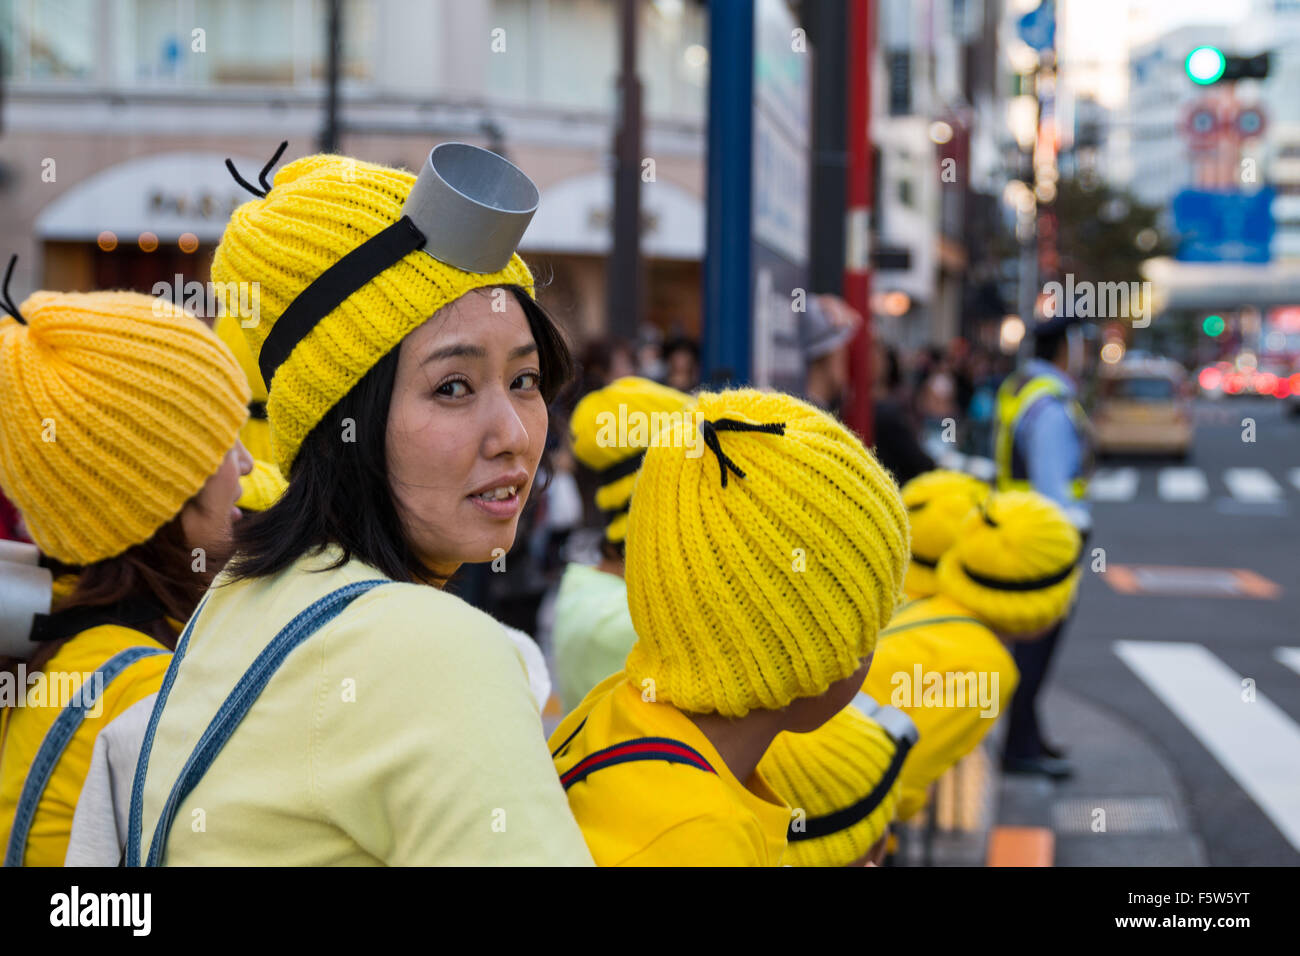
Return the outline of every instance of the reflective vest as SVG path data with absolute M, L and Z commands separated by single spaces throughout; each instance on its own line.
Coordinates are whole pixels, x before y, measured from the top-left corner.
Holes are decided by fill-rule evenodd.
M 1093 468 L 1092 429 L 1079 402 L 1069 395 L 1065 385 L 1052 375 L 1029 375 L 1020 370 L 1007 377 L 998 390 L 995 409 L 996 430 L 995 449 L 996 480 L 997 490 L 1033 490 L 1023 449 L 1017 441 L 1017 433 L 1026 416 L 1041 407 L 1042 402 L 1054 398 L 1062 401 L 1075 428 L 1080 444 L 1079 466 L 1071 485 L 1072 496 L 1078 501 L 1086 497 L 1087 479 Z

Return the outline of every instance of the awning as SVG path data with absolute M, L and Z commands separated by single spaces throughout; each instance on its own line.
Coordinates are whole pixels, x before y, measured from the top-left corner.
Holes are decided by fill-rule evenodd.
M 1265 309 L 1277 306 L 1300 304 L 1300 262 L 1276 262 L 1264 264 L 1222 263 L 1188 263 L 1162 257 L 1145 261 L 1140 268 L 1144 278 L 1152 283 L 1154 311 L 1183 310 L 1233 310 L 1248 306 Z

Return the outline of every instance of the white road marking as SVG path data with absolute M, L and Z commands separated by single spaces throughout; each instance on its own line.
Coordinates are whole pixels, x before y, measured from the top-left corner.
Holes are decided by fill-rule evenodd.
M 1126 501 L 1132 499 L 1136 493 L 1139 481 L 1137 468 L 1125 467 L 1116 469 L 1099 469 L 1089 481 L 1089 497 L 1095 501 Z
M 1233 497 L 1240 501 L 1249 502 L 1270 502 L 1280 500 L 1284 494 L 1282 488 L 1268 472 L 1261 468 L 1229 468 L 1224 471 L 1223 480 Z
M 1300 729 L 1285 713 L 1260 692 L 1249 702 L 1243 700 L 1242 678 L 1202 645 L 1190 643 L 1119 641 L 1113 645 L 1118 656 L 1182 722 L 1264 812 L 1293 847 L 1300 850 L 1300 787 L 1295 784 L 1296 767 L 1300 767 Z
M 1200 468 L 1186 467 L 1168 467 L 1161 470 L 1158 475 L 1157 491 L 1160 498 L 1170 501 L 1197 501 L 1206 498 L 1208 494 L 1208 483 L 1204 473 Z
M 1288 647 L 1280 647 L 1275 650 L 1275 656 L 1277 660 L 1292 670 L 1300 674 L 1300 648 Z

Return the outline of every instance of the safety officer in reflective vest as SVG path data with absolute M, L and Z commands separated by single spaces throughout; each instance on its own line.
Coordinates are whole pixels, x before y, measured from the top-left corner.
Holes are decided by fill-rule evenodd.
M 1078 399 L 1077 375 L 1082 372 L 1081 329 L 1075 317 L 1058 317 L 1042 323 L 1034 330 L 1034 357 L 1004 381 L 997 394 L 995 444 L 996 486 L 999 491 L 1032 489 L 1060 504 L 1085 539 L 1092 527 L 1086 499 L 1087 481 L 1093 462 L 1091 428 Z M 1061 749 L 1044 741 L 1039 725 L 1035 701 L 1064 627 L 1065 620 L 1040 640 L 1016 645 L 1013 653 L 1022 678 L 1012 702 L 1002 766 L 1006 772 L 1037 774 L 1063 780 L 1073 772 Z

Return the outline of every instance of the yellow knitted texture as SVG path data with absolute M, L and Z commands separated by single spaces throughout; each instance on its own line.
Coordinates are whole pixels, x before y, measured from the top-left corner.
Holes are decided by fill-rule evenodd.
M 796 811 L 794 826 L 852 807 L 870 795 L 884 777 L 896 750 L 895 743 L 875 721 L 851 705 L 812 733 L 782 733 L 777 736 L 759 764 L 760 773 L 778 795 Z M 870 814 L 854 824 L 825 836 L 789 842 L 782 862 L 796 866 L 845 866 L 863 857 L 882 836 L 894 817 L 900 793 L 900 779 L 896 777 L 885 796 Z
M 913 556 L 935 564 L 954 542 L 961 523 L 970 510 L 978 506 L 989 494 L 989 486 L 970 475 L 954 471 L 939 469 L 916 476 L 902 487 L 901 494 L 909 516 Z M 937 591 L 936 569 L 913 560 L 909 565 L 905 582 L 905 591 L 910 598 L 929 596 Z
M 248 385 L 232 354 L 204 324 L 163 299 L 128 292 L 60 293 L 36 292 L 19 307 L 27 326 L 7 316 L 0 320 L 0 486 L 23 514 L 33 538 L 44 553 L 66 563 L 86 564 L 109 558 L 145 541 L 173 517 L 219 467 L 247 415 Z
M 400 218 L 401 209 L 416 178 L 410 173 L 335 155 L 312 155 L 280 168 L 267 196 L 237 207 L 213 257 L 212 278 L 228 312 L 236 312 L 242 282 L 249 301 L 256 282 L 257 322 L 243 315 L 240 324 L 253 356 L 257 357 L 272 328 L 292 301 L 331 265 Z M 306 435 L 373 365 L 438 310 L 473 289 L 514 284 L 534 294 L 532 275 L 517 254 L 499 273 L 472 274 L 444 264 L 417 249 L 357 290 L 299 341 L 269 384 L 268 412 L 275 460 L 286 477 Z
M 241 495 L 236 505 L 243 511 L 258 512 L 268 510 L 281 496 L 287 485 L 277 467 L 269 462 L 254 459 L 252 471 L 240 478 Z
M 575 407 L 570 419 L 570 434 L 573 451 L 577 460 L 590 469 L 601 470 L 632 457 L 653 442 L 658 425 L 673 420 L 669 416 L 686 414 L 694 400 L 687 394 L 644 378 L 626 376 L 586 395 Z M 636 477 L 635 473 L 600 486 L 595 497 L 597 507 L 606 512 L 622 508 L 630 499 Z M 625 510 L 607 522 L 605 537 L 615 543 L 625 540 L 628 516 Z M 621 419 L 628 424 L 625 435 L 620 435 L 618 424 Z M 635 416 L 642 416 L 646 424 L 638 429 Z
M 648 449 L 634 489 L 628 531 L 627 575 L 629 608 L 638 639 L 627 661 L 627 674 L 637 686 L 652 687 L 657 698 L 686 711 L 740 717 L 754 708 L 779 709 L 797 698 L 816 696 L 857 669 L 899 601 L 909 545 L 906 517 L 895 482 L 853 434 L 828 414 L 787 395 L 746 389 L 699 394 L 696 409 L 706 420 L 733 419 L 756 424 L 785 423 L 784 435 L 718 431 L 720 448 L 747 476 L 729 474 L 726 488 L 720 485 L 720 461 L 709 449 L 698 455 L 695 419 L 673 430 L 661 446 Z
M 1027 633 L 1046 627 L 1065 615 L 1074 597 L 1080 576 L 1078 565 L 1081 543 L 1080 535 L 1057 504 L 1034 492 L 1010 491 L 989 495 L 983 507 L 968 514 L 959 530 L 957 540 L 940 561 L 937 571 L 939 590 L 975 613 L 996 631 L 1009 634 Z M 1009 581 L 1030 581 L 1052 575 L 1073 564 L 1075 569 L 1065 580 L 1049 587 L 1027 591 L 1004 590 L 980 585 L 967 576 L 966 568 L 980 576 Z

